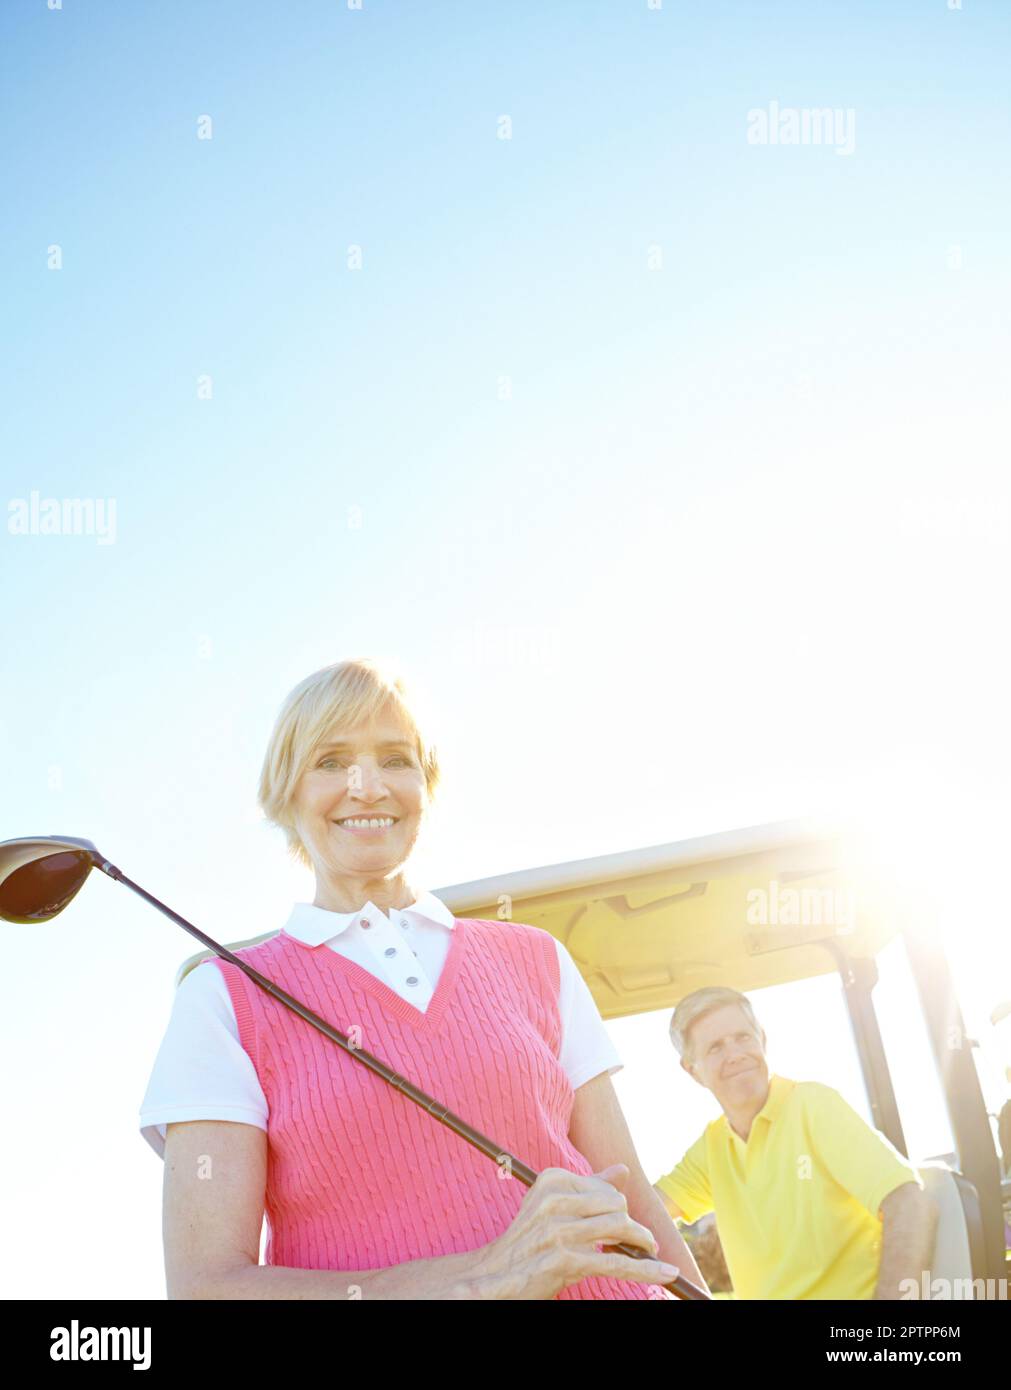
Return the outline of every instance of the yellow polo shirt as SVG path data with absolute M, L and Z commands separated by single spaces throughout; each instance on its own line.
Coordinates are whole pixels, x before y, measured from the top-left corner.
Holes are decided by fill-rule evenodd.
M 893 1189 L 912 1181 L 923 1187 L 918 1173 L 880 1133 L 870 1127 L 833 1088 L 816 1082 L 797 1082 L 773 1074 L 766 1103 L 754 1120 L 746 1144 L 732 1129 L 724 1115 L 710 1124 L 677 1166 L 655 1183 L 681 1210 L 689 1223 L 713 1210 L 736 1297 L 743 1299 L 870 1299 L 876 1285 L 881 1249 L 880 1203 Z

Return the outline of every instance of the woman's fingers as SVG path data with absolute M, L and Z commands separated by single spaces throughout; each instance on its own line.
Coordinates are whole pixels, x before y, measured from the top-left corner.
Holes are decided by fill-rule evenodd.
M 667 1283 L 677 1275 L 674 1268 L 655 1258 L 658 1246 L 652 1232 L 629 1215 L 625 1195 L 615 1183 L 623 1183 L 630 1173 L 626 1164 L 615 1164 L 587 1176 L 558 1168 L 545 1168 L 525 1195 L 521 1207 L 507 1230 L 483 1250 L 476 1269 L 483 1289 L 491 1291 L 481 1296 L 509 1298 L 552 1297 L 563 1288 L 593 1275 L 646 1283 Z M 643 1259 L 600 1247 L 624 1245 L 643 1250 Z

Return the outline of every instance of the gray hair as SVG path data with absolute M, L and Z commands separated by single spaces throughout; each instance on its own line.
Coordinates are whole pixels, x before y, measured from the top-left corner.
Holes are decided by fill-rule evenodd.
M 742 993 L 727 987 L 715 986 L 698 990 L 684 997 L 677 1006 L 671 1020 L 670 1035 L 672 1043 L 681 1058 L 690 1064 L 693 1060 L 688 1040 L 690 1028 L 705 1015 L 720 1007 L 738 1005 L 759 1035 L 762 1031 L 748 998 Z

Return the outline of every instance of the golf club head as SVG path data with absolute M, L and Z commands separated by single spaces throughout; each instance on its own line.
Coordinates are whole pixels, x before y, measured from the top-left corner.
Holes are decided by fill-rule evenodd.
M 47 922 L 63 910 L 79 892 L 91 869 L 100 857 L 97 847 L 85 839 L 62 836 L 43 836 L 0 841 L 0 919 L 15 923 Z

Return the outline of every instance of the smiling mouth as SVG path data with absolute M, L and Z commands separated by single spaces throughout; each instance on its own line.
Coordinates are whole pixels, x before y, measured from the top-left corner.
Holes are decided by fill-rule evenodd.
M 333 823 L 338 827 L 348 832 L 358 834 L 383 833 L 391 830 L 399 822 L 399 818 L 391 817 L 348 817 Z

